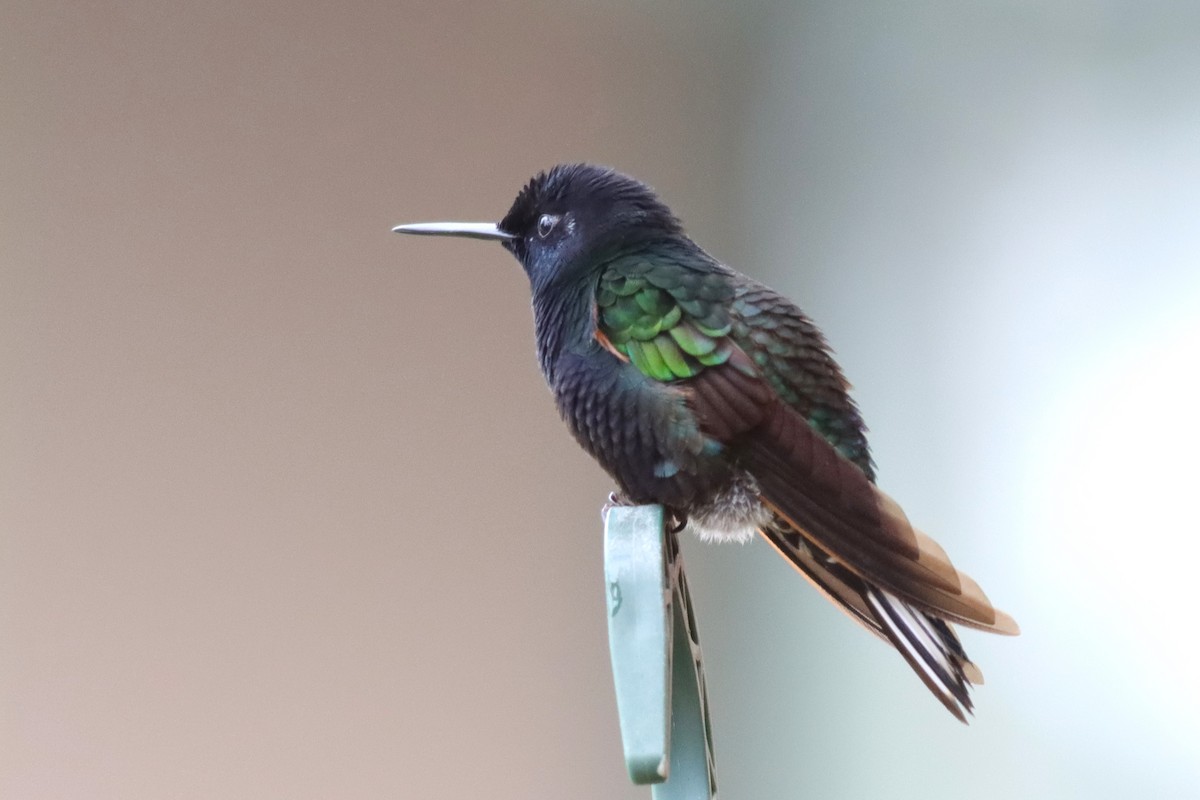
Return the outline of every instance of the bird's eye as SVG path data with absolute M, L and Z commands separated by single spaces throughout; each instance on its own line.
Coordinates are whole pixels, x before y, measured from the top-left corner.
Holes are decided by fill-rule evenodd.
M 544 239 L 554 230 L 560 219 L 558 216 L 547 214 L 540 215 L 537 225 L 537 233 L 540 238 Z

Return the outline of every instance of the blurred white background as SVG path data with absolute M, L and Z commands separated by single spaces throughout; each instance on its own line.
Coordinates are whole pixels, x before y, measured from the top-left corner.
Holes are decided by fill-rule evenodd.
M 10 3 L 1 35 L 0 353 L 7 379 L 0 390 L 0 784 L 3 798 L 314 797 L 647 797 L 625 779 L 606 651 L 598 510 L 610 485 L 565 433 L 535 367 L 524 276 L 504 251 L 481 244 L 402 240 L 387 231 L 397 221 L 499 218 L 530 173 L 566 159 L 609 163 L 655 184 L 709 251 L 794 297 L 827 331 L 870 425 L 881 483 L 1024 628 L 1018 640 L 965 633 L 965 646 L 987 675 L 970 728 L 949 717 L 894 654 L 849 624 L 760 542 L 742 549 L 684 542 L 706 655 L 721 791 L 726 798 L 1190 798 L 1200 796 L 1200 690 L 1193 679 L 1191 593 L 1199 527 L 1190 508 L 1200 441 L 1200 7 L 1194 3 L 755 3 L 740 6 L 530 1 L 518 4 L 124 4 Z
M 1191 589 L 1200 527 L 1190 509 L 1200 434 L 1200 81 L 1200 8 L 1192 4 L 1006 4 L 992 8 L 928 3 L 842 7 L 809 4 L 771 17 L 741 153 L 740 209 L 747 211 L 738 259 L 761 266 L 763 277 L 799 298 L 824 326 L 852 380 L 872 431 L 881 482 L 1024 626 L 1018 641 L 966 635 L 990 682 L 978 692 L 978 716 L 970 731 L 958 730 L 885 663 L 889 654 L 836 637 L 837 615 L 815 610 L 821 633 L 779 642 L 776 614 L 741 632 L 735 647 L 753 665 L 752 653 L 770 653 L 741 685 L 745 694 L 713 701 L 747 728 L 767 713 L 779 735 L 722 761 L 723 772 L 782 798 L 794 784 L 779 764 L 847 765 L 805 773 L 814 797 L 973 797 L 1200 797 L 1200 691 L 1195 686 Z M 802 603 L 777 598 L 787 580 L 762 564 L 767 586 L 747 574 L 736 613 L 749 616 L 761 602 Z M 822 690 L 762 698 L 759 687 L 780 686 L 792 672 Z M 831 735 L 814 715 L 842 721 Z

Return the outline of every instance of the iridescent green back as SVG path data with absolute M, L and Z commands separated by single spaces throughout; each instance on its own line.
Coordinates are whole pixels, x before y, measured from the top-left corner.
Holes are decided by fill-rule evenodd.
M 873 471 L 861 416 L 848 394 L 848 386 L 818 330 L 794 304 L 767 287 L 714 265 L 691 267 L 657 254 L 651 256 L 628 256 L 614 260 L 602 274 L 596 292 L 598 326 L 613 346 L 646 376 L 665 382 L 685 380 L 726 362 L 736 346 L 752 359 L 781 399 L 802 414 L 818 433 L 873 478 Z

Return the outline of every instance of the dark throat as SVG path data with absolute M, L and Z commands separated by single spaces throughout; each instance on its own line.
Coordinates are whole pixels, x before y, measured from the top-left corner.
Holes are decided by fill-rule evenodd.
M 597 346 L 594 336 L 594 284 L 587 280 L 576 280 L 564 285 L 534 286 L 532 304 L 534 313 L 537 354 L 542 371 L 550 387 L 555 389 L 560 359 L 567 353 L 584 354 Z

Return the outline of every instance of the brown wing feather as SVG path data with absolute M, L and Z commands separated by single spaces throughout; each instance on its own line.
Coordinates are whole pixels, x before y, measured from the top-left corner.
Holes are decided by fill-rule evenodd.
M 962 722 L 971 709 L 970 684 L 982 682 L 982 673 L 967 657 L 949 621 L 993 632 L 1015 634 L 1019 630 L 1012 618 L 994 608 L 974 581 L 956 569 L 940 545 L 912 526 L 900 506 L 876 487 L 863 466 L 848 459 L 808 423 L 798 408 L 785 403 L 743 350 L 735 346 L 726 362 L 680 384 L 705 433 L 727 445 L 731 456 L 757 481 L 760 499 L 774 514 L 773 521 L 759 532 L 828 599 L 866 628 L 893 645 L 939 701 Z
M 820 548 L 866 580 L 934 615 L 992 632 L 1017 634 L 1016 623 L 1004 613 L 998 613 L 973 581 L 952 567 L 942 551 L 923 535 L 919 537 L 902 513 L 897 513 L 894 502 L 877 490 L 856 467 L 843 459 L 796 414 L 777 402 L 767 422 L 747 435 L 744 464 L 759 483 L 764 502 L 806 534 Z M 913 541 L 913 554 L 881 544 L 886 541 Z M 873 500 L 875 516 L 862 513 L 867 495 Z
M 781 402 L 745 353 L 736 348 L 727 363 L 707 370 L 683 385 L 706 433 L 729 444 L 758 483 L 763 502 L 818 548 L 864 580 L 937 617 L 995 633 L 1016 634 L 1019 628 L 1010 616 L 996 610 L 974 581 L 953 567 L 942 548 L 912 526 L 897 504 L 873 485 L 862 470 L 842 456 L 797 413 Z

